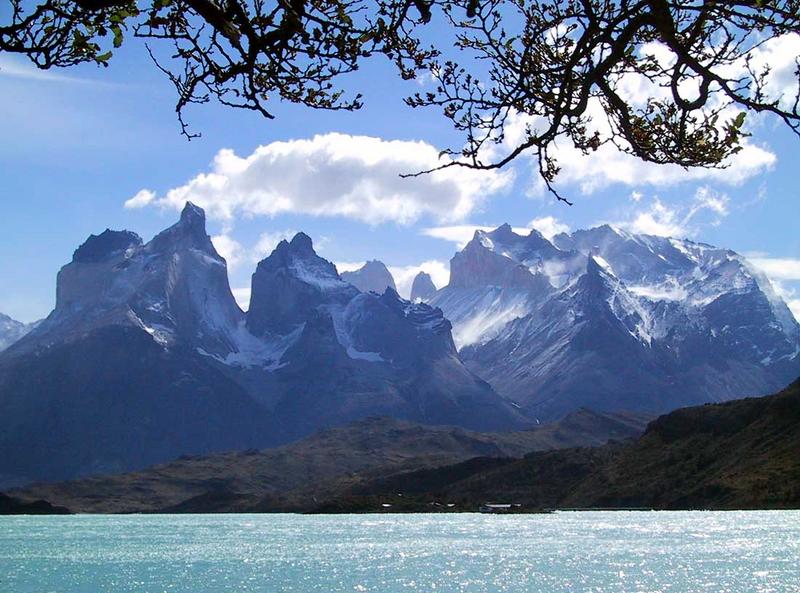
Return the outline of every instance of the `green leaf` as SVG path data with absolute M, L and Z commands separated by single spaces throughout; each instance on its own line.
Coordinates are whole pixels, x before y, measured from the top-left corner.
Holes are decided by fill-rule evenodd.
M 119 25 L 114 24 L 110 27 L 113 33 L 114 37 L 113 42 L 113 46 L 118 49 L 122 44 L 124 39 L 123 32 Z

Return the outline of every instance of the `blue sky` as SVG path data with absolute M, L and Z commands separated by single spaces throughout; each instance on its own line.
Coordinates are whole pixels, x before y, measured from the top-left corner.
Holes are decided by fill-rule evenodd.
M 0 179 L 2 256 L 0 260 L 0 311 L 27 322 L 47 315 L 55 301 L 55 274 L 85 237 L 108 228 L 134 230 L 147 239 L 174 221 L 183 199 L 188 197 L 208 210 L 210 233 L 230 264 L 231 286 L 244 301 L 255 264 L 281 238 L 301 229 L 313 238 L 320 254 L 345 268 L 375 257 L 387 263 L 400 281 L 401 293 L 420 266 L 431 272 L 439 286 L 447 281 L 447 261 L 477 226 L 495 226 L 507 221 L 515 227 L 529 227 L 532 221 L 545 233 L 610 222 L 634 231 L 685 236 L 745 253 L 763 269 L 800 317 L 800 202 L 796 193 L 800 140 L 774 121 L 756 118 L 747 147 L 728 171 L 692 172 L 643 164 L 607 151 L 585 160 L 565 149 L 560 155 L 564 171 L 557 187 L 576 203 L 570 208 L 543 193 L 525 157 L 501 173 L 485 174 L 453 170 L 426 179 L 402 180 L 397 174 L 425 167 L 440 148 L 457 146 L 460 139 L 437 112 L 407 109 L 400 98 L 425 86 L 399 80 L 388 65 L 376 60 L 346 82 L 365 96 L 366 108 L 356 113 L 314 112 L 290 105 L 273 104 L 276 120 L 211 104 L 187 109 L 186 117 L 202 137 L 190 142 L 180 135 L 174 112 L 174 91 L 168 80 L 152 66 L 142 46 L 133 43 L 119 51 L 107 70 L 88 66 L 43 74 L 19 59 L 0 55 Z

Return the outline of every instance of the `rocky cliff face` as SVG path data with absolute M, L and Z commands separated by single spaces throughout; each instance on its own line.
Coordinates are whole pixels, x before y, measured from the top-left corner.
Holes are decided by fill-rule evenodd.
M 245 317 L 234 301 L 228 284 L 226 262 L 216 252 L 205 230 L 205 216 L 202 210 L 188 203 L 178 222 L 144 244 L 139 236 L 129 231 L 106 231 L 90 238 L 74 252 L 72 261 L 60 270 L 57 280 L 57 299 L 55 309 L 39 327 L 15 347 L 14 352 L 28 352 L 47 345 L 76 339 L 97 328 L 112 325 L 139 328 L 164 345 L 179 344 L 188 345 L 216 353 L 230 350 L 233 343 L 232 333 Z
M 438 309 L 402 300 L 390 287 L 380 294 L 362 292 L 340 278 L 333 264 L 316 255 L 310 238 L 301 233 L 280 245 L 254 272 L 249 314 L 242 313 L 230 293 L 225 260 L 217 254 L 206 232 L 204 211 L 188 203 L 177 223 L 145 243 L 133 232 L 108 230 L 87 240 L 58 274 L 56 307 L 46 320 L 0 355 L 0 481 L 3 485 L 135 469 L 187 454 L 273 445 L 307 435 L 317 429 L 379 414 L 431 424 L 460 425 L 471 428 L 498 429 L 524 426 L 526 419 L 463 366 L 453 343 L 449 324 Z
M 4 482 L 64 478 L 80 475 L 127 470 L 166 460 L 185 453 L 199 453 L 263 442 L 269 416 L 234 379 L 212 364 L 211 352 L 220 357 L 236 351 L 244 317 L 229 290 L 224 259 L 216 253 L 205 231 L 204 212 L 188 203 L 177 223 L 145 244 L 134 232 L 108 230 L 90 238 L 74 252 L 73 258 L 58 274 L 56 308 L 41 324 L 0 356 L 0 414 L 5 422 L 0 440 L 0 474 Z
M 527 414 L 543 418 L 558 417 L 582 405 L 604 410 L 625 409 L 665 411 L 684 405 L 735 398 L 741 392 L 759 393 L 777 389 L 800 372 L 800 329 L 785 304 L 775 295 L 768 281 L 735 252 L 689 241 L 630 234 L 608 226 L 556 236 L 552 244 L 535 232 L 524 238 L 503 227 L 491 233 L 478 232 L 472 242 L 454 258 L 456 282 L 438 292 L 431 301 L 453 322 L 455 339 L 468 366 L 504 396 L 519 403 Z M 518 280 L 525 272 L 548 282 L 531 289 Z M 515 270 L 512 283 L 506 274 L 485 274 L 487 260 L 494 262 L 492 270 Z
M 478 428 L 521 426 L 526 422 L 517 411 L 465 368 L 459 358 L 451 334 L 451 326 L 438 309 L 405 301 L 390 287 L 382 293 L 362 292 L 342 280 L 331 263 L 318 256 L 307 237 L 298 234 L 292 241 L 279 245 L 273 254 L 260 263 L 254 276 L 248 327 L 264 339 L 281 341 L 288 346 L 272 366 L 270 381 L 254 388 L 256 398 L 262 401 L 269 399 L 275 416 L 288 438 L 294 438 L 318 427 L 377 414 L 434 424 L 446 423 Z M 271 392 L 268 397 L 263 392 L 267 383 Z
M 363 292 L 374 292 L 381 295 L 388 287 L 396 292 L 396 286 L 393 278 L 387 267 L 381 262 L 377 260 L 370 260 L 359 269 L 351 272 L 342 272 L 341 279 L 351 284 Z
M 422 301 L 424 302 L 433 297 L 437 289 L 432 280 L 431 276 L 422 270 L 415 277 L 413 281 L 410 296 L 410 300 L 413 302 Z
M 303 233 L 299 233 L 289 242 L 281 241 L 272 254 L 260 262 L 252 278 L 251 300 L 247 318 L 248 329 L 258 336 L 269 332 L 286 333 L 298 327 L 321 305 L 332 304 L 345 304 L 357 294 L 358 290 L 341 279 L 333 264 L 319 257 L 314 251 L 311 239 Z

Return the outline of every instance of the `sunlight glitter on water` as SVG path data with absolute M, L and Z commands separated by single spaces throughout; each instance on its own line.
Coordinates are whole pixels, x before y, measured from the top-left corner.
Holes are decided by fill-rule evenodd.
M 4 517 L 0 523 L 0 590 L 4 593 L 325 593 L 353 592 L 396 593 L 800 593 L 800 511 L 758 512 L 593 512 L 511 516 L 459 515 L 349 515 L 327 516 L 270 515 L 160 515 L 41 517 Z

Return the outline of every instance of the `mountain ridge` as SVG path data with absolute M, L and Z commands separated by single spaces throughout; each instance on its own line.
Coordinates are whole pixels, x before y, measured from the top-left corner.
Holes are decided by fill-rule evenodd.
M 600 444 L 611 438 L 626 438 L 640 433 L 649 418 L 633 414 L 601 414 L 582 409 L 559 422 L 519 432 L 501 433 L 478 433 L 455 427 L 421 425 L 384 417 L 367 418 L 346 426 L 322 430 L 300 441 L 274 449 L 219 453 L 208 456 L 187 456 L 172 462 L 130 474 L 103 476 L 56 484 L 39 484 L 9 493 L 23 502 L 41 499 L 69 508 L 72 512 L 200 512 L 305 510 L 312 508 L 314 499 L 320 500 L 377 476 L 418 468 L 433 468 L 479 455 L 519 457 L 533 450 Z
M 800 461 L 795 453 L 800 437 L 800 383 L 799 379 L 777 394 L 680 409 L 659 417 L 650 423 L 642 436 L 628 442 L 613 442 L 597 448 L 564 449 L 530 453 L 520 460 L 472 460 L 430 472 L 423 470 L 384 477 L 342 493 L 339 501 L 328 501 L 325 507 L 347 512 L 348 508 L 368 509 L 388 500 L 396 499 L 398 492 L 417 501 L 440 500 L 458 501 L 460 507 L 474 508 L 487 501 L 500 501 L 521 504 L 528 509 L 555 508 L 739 509 L 800 508 Z
M 453 322 L 453 335 L 468 368 L 488 381 L 502 396 L 519 404 L 528 416 L 550 420 L 582 405 L 600 409 L 639 409 L 660 412 L 691 404 L 735 398 L 740 392 L 769 393 L 800 373 L 800 326 L 764 276 L 735 252 L 692 241 L 632 234 L 607 225 L 555 236 L 551 242 L 534 230 L 527 236 L 516 234 L 508 224 L 491 231 L 476 231 L 474 238 L 451 260 L 451 282 L 428 300 Z
M 371 415 L 386 415 L 431 424 L 455 424 L 482 430 L 521 428 L 530 422 L 463 366 L 450 335 L 451 326 L 438 309 L 403 300 L 389 287 L 382 294 L 364 293 L 341 279 L 334 265 L 316 254 L 311 238 L 300 232 L 290 241 L 282 241 L 253 273 L 251 309 L 245 314 L 235 302 L 228 282 L 226 261 L 216 251 L 206 231 L 204 211 L 188 201 L 177 222 L 146 242 L 130 231 L 107 231 L 87 238 L 57 275 L 57 306 L 45 320 L 0 355 L 0 415 L 6 422 L 0 437 L 0 480 L 6 484 L 132 470 L 187 454 L 200 454 L 224 449 L 274 446 L 304 437 L 323 426 L 343 424 Z
M 39 322 L 27 324 L 16 320 L 7 315 L 0 313 L 0 353 L 18 341 L 34 328 Z

